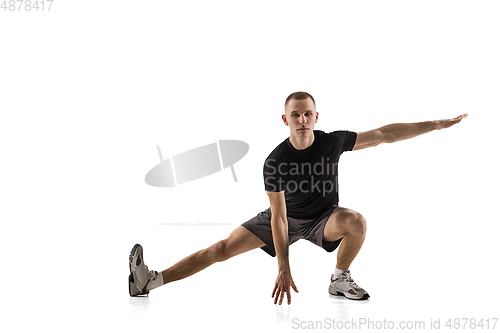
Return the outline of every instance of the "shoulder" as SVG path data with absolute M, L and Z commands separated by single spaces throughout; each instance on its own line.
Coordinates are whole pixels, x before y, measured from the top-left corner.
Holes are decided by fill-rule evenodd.
M 315 139 L 317 138 L 321 138 L 328 134 L 321 130 L 314 130 Z
M 346 130 L 337 130 L 339 131 L 328 132 L 330 133 L 325 133 L 326 136 L 331 137 L 339 138 L 343 138 L 349 135 L 356 134 L 356 132 L 354 132 Z
M 348 151 L 352 150 L 357 138 L 357 134 L 358 133 L 346 130 L 342 130 L 340 131 L 335 131 L 325 134 L 326 140 L 331 144 L 339 147 L 344 151 Z
M 354 138 L 358 135 L 356 134 L 358 133 L 346 130 L 341 130 L 339 131 L 334 131 L 329 133 L 325 133 L 325 137 L 331 140 L 338 140 L 343 141 L 347 139 L 351 139 L 353 136 Z
M 282 142 L 270 153 L 266 159 L 267 160 L 275 160 L 280 157 L 283 153 L 283 151 L 287 149 L 288 147 L 288 142 L 287 144 L 288 138 Z

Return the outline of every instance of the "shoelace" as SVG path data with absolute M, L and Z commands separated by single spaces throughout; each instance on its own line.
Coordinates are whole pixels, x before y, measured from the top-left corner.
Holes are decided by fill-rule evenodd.
M 348 270 L 341 274 L 345 277 L 344 280 L 346 282 L 352 286 L 355 287 L 359 287 L 353 280 L 350 275 L 350 271 Z
M 148 273 L 150 280 L 155 280 L 158 276 L 158 272 L 156 271 L 148 271 Z M 147 266 L 146 267 L 147 269 Z
M 153 280 L 154 280 L 158 277 L 158 273 L 157 271 L 149 270 L 148 266 L 143 263 L 142 263 L 147 271 L 148 272 L 148 276 L 149 280 L 146 284 L 147 285 Z
M 143 264 L 148 273 L 148 275 L 147 275 L 150 281 L 155 279 L 157 277 L 157 273 L 158 272 L 154 271 L 149 270 L 148 266 L 144 264 Z M 149 281 L 146 284 L 146 286 L 149 282 Z

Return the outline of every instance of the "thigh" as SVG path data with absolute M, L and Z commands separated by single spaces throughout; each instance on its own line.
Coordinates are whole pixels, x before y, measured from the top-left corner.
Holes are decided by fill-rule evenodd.
M 262 240 L 255 235 L 244 227 L 238 226 L 229 236 L 225 241 L 225 250 L 228 255 L 233 256 L 264 246 L 265 244 Z
M 332 213 L 329 218 L 324 229 L 323 236 L 323 240 L 327 242 L 332 242 L 340 239 L 347 233 L 349 225 L 349 221 L 351 220 L 360 214 L 353 210 L 347 208 L 341 207 L 337 207 Z

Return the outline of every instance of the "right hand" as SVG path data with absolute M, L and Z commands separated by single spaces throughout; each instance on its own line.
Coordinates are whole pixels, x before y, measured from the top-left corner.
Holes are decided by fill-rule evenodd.
M 281 305 L 284 297 L 285 292 L 287 294 L 287 298 L 288 304 L 291 304 L 291 294 L 290 287 L 292 287 L 294 291 L 298 293 L 298 290 L 293 281 L 290 270 L 283 270 L 285 271 L 280 271 L 276 280 L 275 286 L 272 293 L 272 297 L 274 298 L 274 305 L 279 301 L 279 305 Z
M 460 122 L 460 121 L 468 116 L 468 114 L 464 114 L 455 118 L 436 121 L 437 125 L 437 129 L 439 130 L 448 128 Z

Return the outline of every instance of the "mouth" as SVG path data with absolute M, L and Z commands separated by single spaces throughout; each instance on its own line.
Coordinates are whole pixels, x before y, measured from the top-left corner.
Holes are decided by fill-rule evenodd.
M 301 128 L 297 129 L 297 131 L 305 131 L 309 129 L 307 128 Z

